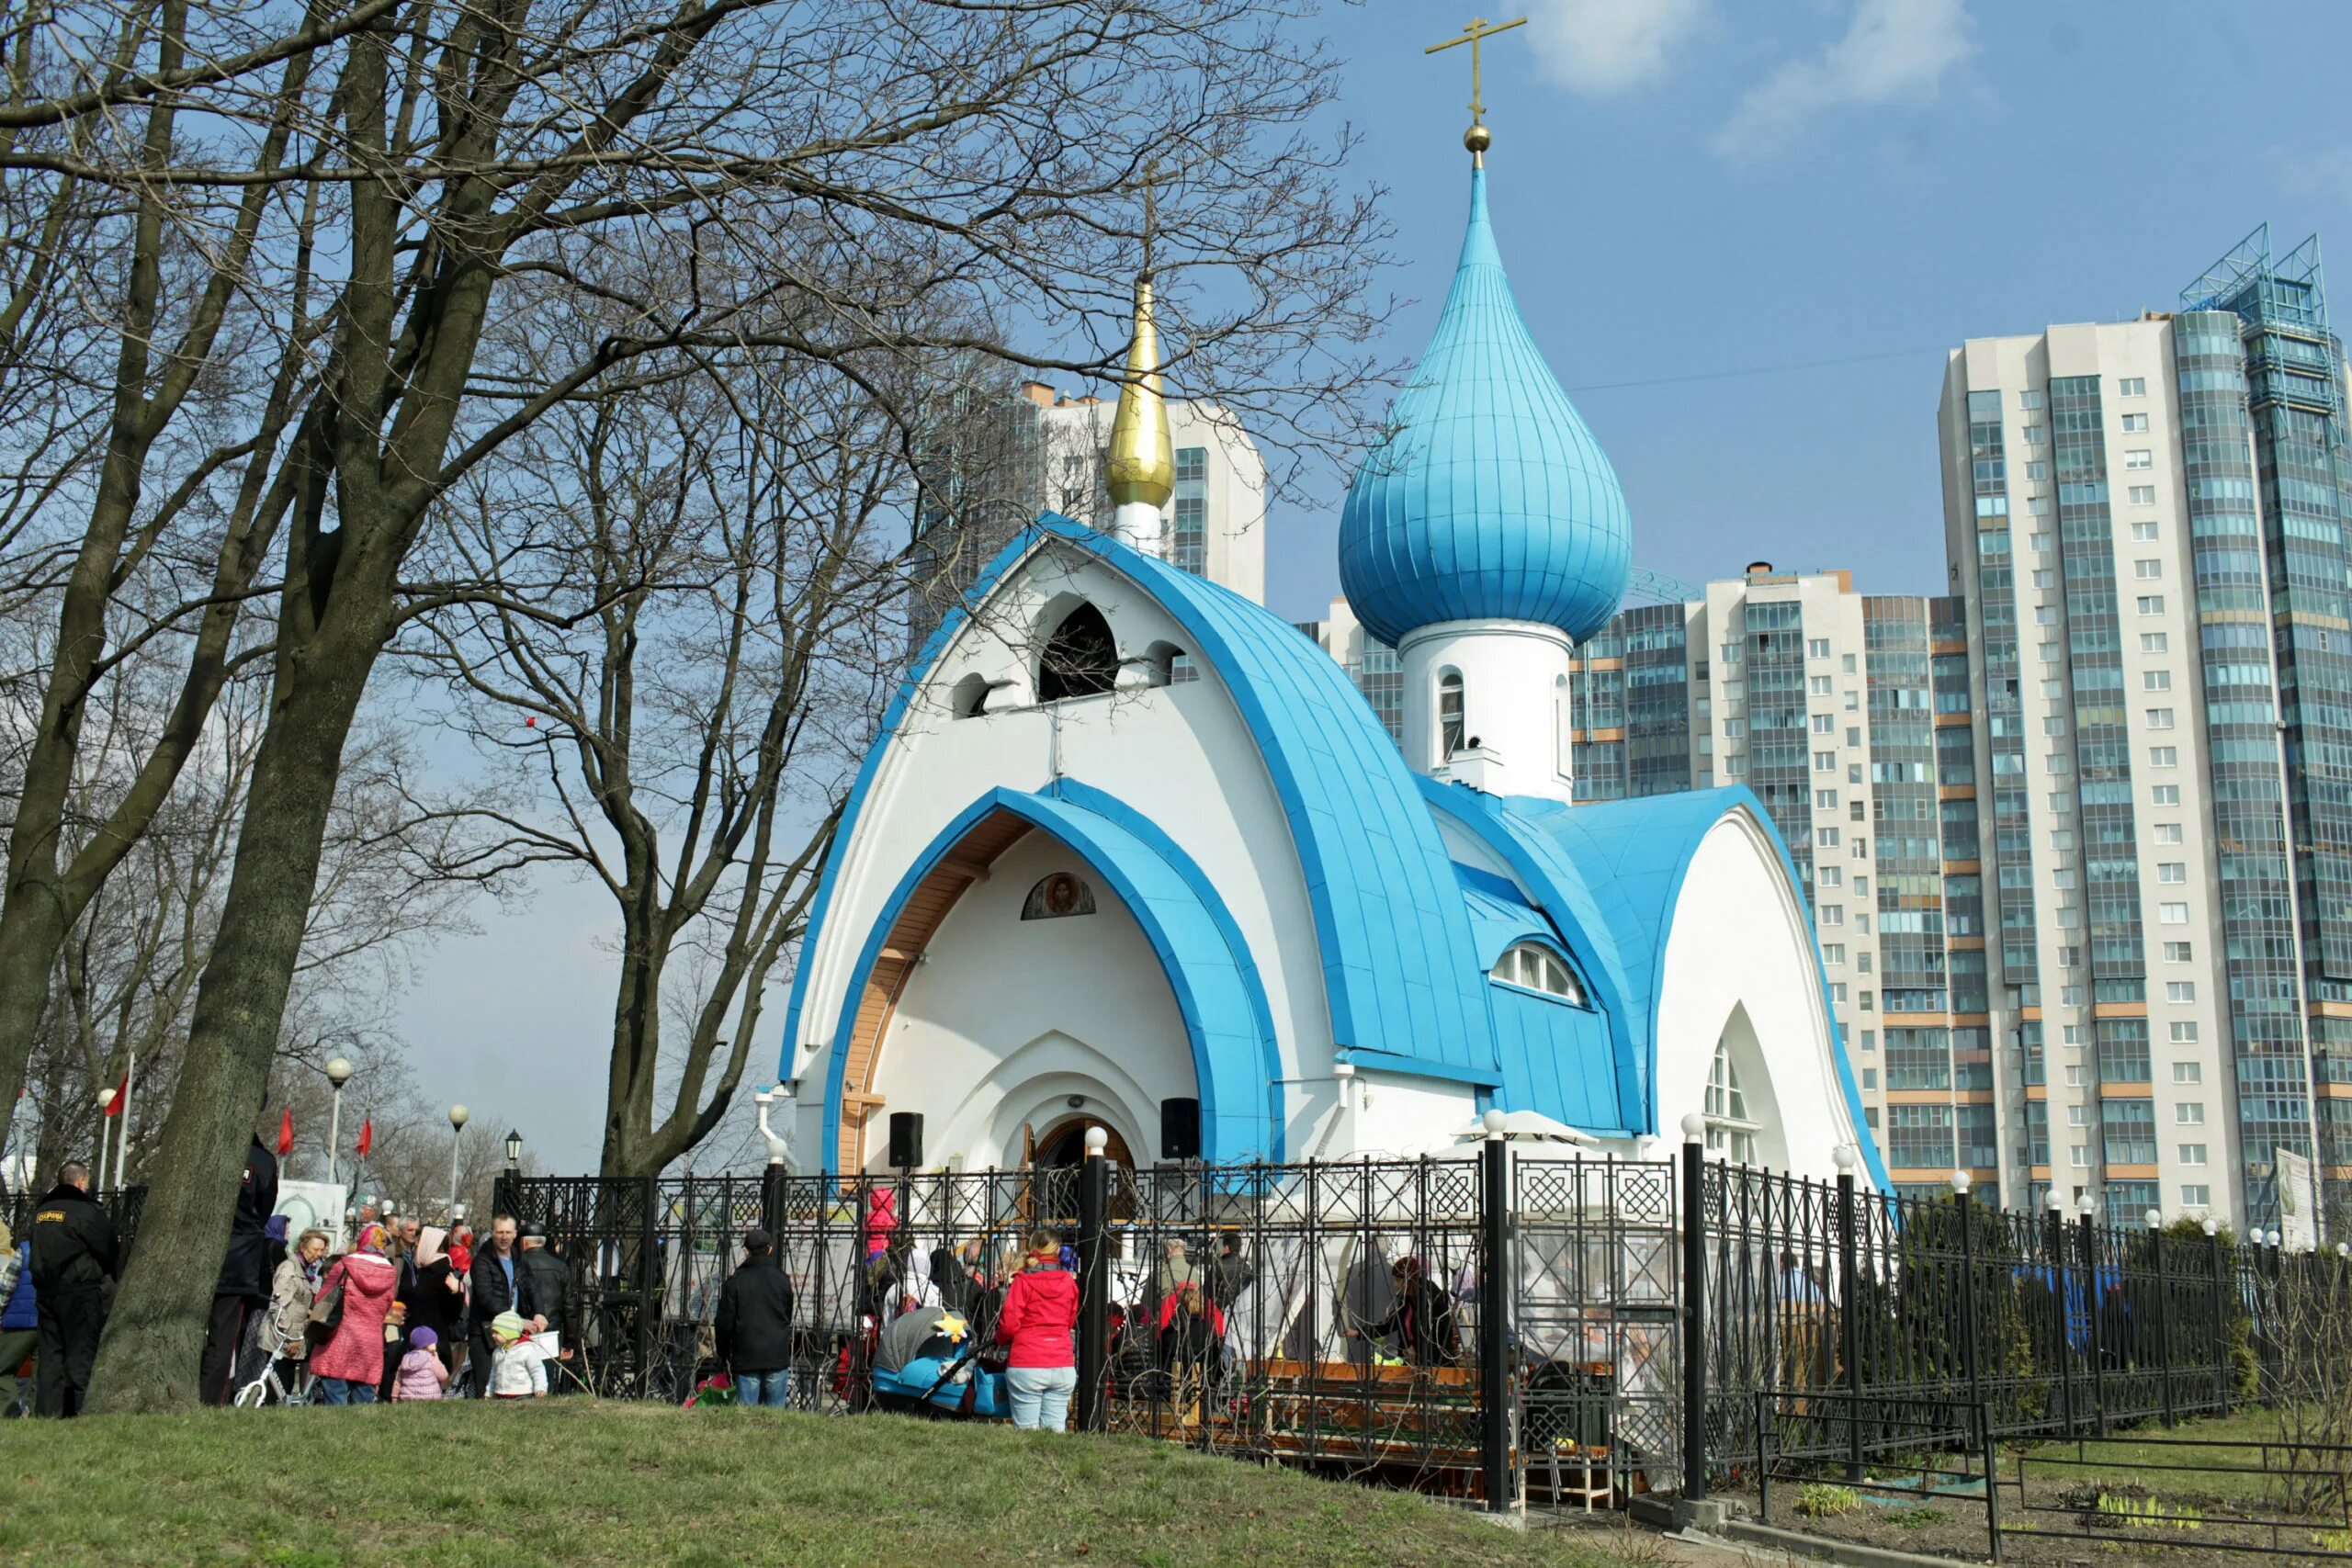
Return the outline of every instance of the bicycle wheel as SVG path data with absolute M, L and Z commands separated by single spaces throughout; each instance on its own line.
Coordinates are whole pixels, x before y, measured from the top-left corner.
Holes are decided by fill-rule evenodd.
M 266 1375 L 251 1382 L 238 1390 L 232 1400 L 232 1407 L 240 1409 L 252 1409 L 260 1407 L 265 1402 L 268 1391 Z

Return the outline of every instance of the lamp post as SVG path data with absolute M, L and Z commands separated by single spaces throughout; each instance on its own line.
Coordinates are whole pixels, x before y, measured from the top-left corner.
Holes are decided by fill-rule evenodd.
M 447 1113 L 453 1134 L 449 1199 L 449 1223 L 454 1227 L 458 1208 L 459 1164 L 463 1129 L 469 1118 L 469 1109 L 460 1103 L 451 1105 Z
M 340 1106 L 343 1089 L 353 1075 L 355 1066 L 345 1058 L 337 1055 L 326 1064 L 324 1071 L 333 1089 L 330 1132 L 327 1148 L 327 1183 L 334 1186 L 338 1179 Z
M 99 1114 L 97 1168 L 95 1190 L 102 1193 L 106 1189 L 109 1139 L 109 1130 L 107 1125 L 107 1114 L 116 1097 L 116 1089 L 108 1086 L 98 1094 L 97 1100 Z
M 504 1150 L 507 1168 L 511 1173 L 519 1174 L 519 1166 L 523 1146 L 523 1138 L 519 1132 L 511 1129 L 504 1141 Z

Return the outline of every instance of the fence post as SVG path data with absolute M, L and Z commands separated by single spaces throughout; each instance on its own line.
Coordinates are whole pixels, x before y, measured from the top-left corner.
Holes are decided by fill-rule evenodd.
M 1106 1428 L 1105 1391 L 1109 1302 L 1107 1241 L 1109 1162 L 1105 1154 L 1108 1134 L 1098 1125 L 1086 1130 L 1079 1194 L 1080 1318 L 1078 1353 L 1078 1427 L 1080 1431 L 1098 1432 Z
M 787 1203 L 786 1193 L 787 1168 L 780 1155 L 773 1155 L 763 1171 L 760 1208 L 760 1225 L 774 1238 L 780 1238 L 786 1215 Z M 777 1256 L 783 1257 L 780 1239 L 777 1245 Z
M 2046 1250 L 2055 1328 L 2054 1341 L 2064 1434 L 2074 1434 L 2071 1322 L 2066 1302 L 2067 1272 L 2064 1197 L 2053 1181 L 2050 1190 Z
M 1834 1152 L 1837 1174 L 1841 1361 L 1846 1392 L 1848 1460 L 1847 1479 L 1857 1483 L 1864 1478 L 1860 1399 L 1862 1384 L 1860 1359 L 1857 1253 L 1856 1153 L 1849 1145 L 1840 1145 Z
M 1488 1513 L 1510 1512 L 1516 1498 L 1510 1466 L 1512 1399 L 1510 1386 L 1509 1308 L 1517 1278 L 1508 1254 L 1510 1208 L 1508 1150 L 1496 1115 L 1492 1111 L 1482 1147 L 1481 1259 L 1478 1330 L 1482 1483 Z
M 2104 1349 L 2102 1325 L 2103 1294 L 2100 1280 L 2098 1237 L 2093 1213 L 2086 1209 L 2081 1215 L 2080 1224 L 2084 1261 L 2086 1337 L 2090 1364 L 2093 1427 L 2100 1438 L 2106 1435 L 2104 1399 Z
M 1979 1338 L 1981 1319 L 1976 1308 L 1977 1276 L 1973 1259 L 1973 1213 L 1974 1205 L 1971 1191 L 1971 1174 L 1965 1169 L 1954 1171 L 1951 1180 L 1956 1202 L 1962 1269 L 1961 1310 L 1962 1362 L 1971 1404 L 1976 1409 L 1980 1425 L 1987 1427 L 1983 1402 Z
M 1687 1504 L 1704 1500 L 1706 1491 L 1707 1384 L 1706 1339 L 1707 1323 L 1703 1201 L 1704 1118 L 1694 1111 L 1682 1122 L 1681 1175 L 1683 1450 L 1682 1500 Z
M 640 1178 L 640 1214 L 638 1276 L 638 1311 L 634 1339 L 639 1387 L 650 1390 L 653 1344 L 662 1272 L 658 1254 L 660 1179 L 658 1173 Z
M 2172 1345 L 2170 1330 L 2169 1283 L 2165 1267 L 2165 1237 L 2162 1230 L 2160 1211 L 2151 1208 L 2146 1214 L 2155 1280 L 2155 1329 L 2163 1424 L 2168 1430 L 2177 1425 L 2172 1363 Z
M 2222 1254 L 2216 1223 L 2209 1218 L 2205 1223 L 2210 1254 L 2210 1310 L 2211 1316 L 2210 1343 L 2217 1348 L 2220 1355 L 2218 1382 L 2222 1414 L 2225 1418 L 2231 1412 L 2234 1369 L 2230 1348 L 2222 1290 Z

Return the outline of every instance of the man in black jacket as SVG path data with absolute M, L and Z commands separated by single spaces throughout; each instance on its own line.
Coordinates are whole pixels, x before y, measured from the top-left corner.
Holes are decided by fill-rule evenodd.
M 522 1228 L 515 1273 L 515 1312 L 532 1322 L 537 1339 L 553 1339 L 559 1363 L 572 1363 L 578 1338 L 575 1305 L 576 1294 L 568 1265 L 548 1248 L 545 1228 L 534 1223 Z M 550 1393 L 560 1392 L 560 1373 L 551 1367 L 548 1381 Z
M 469 1274 L 469 1393 L 472 1397 L 487 1397 L 492 1368 L 491 1325 L 498 1314 L 516 1308 L 519 1263 L 515 1254 L 516 1223 L 512 1214 L 494 1215 L 486 1243 L 475 1254 Z
M 785 1406 L 789 1399 L 791 1337 L 794 1297 L 791 1283 L 774 1256 L 772 1237 L 763 1229 L 754 1228 L 744 1233 L 745 1259 L 722 1287 L 715 1322 L 716 1348 L 719 1359 L 729 1367 L 741 1404 Z
M 31 1224 L 31 1269 L 38 1313 L 38 1411 L 41 1416 L 64 1417 L 78 1414 L 84 1401 L 119 1262 L 118 1230 L 105 1211 L 88 1198 L 89 1171 L 81 1164 L 70 1161 L 60 1168 L 58 1185 L 36 1204 Z
M 267 1224 L 277 1199 L 278 1169 L 276 1158 L 256 1135 L 250 1145 L 226 1253 L 218 1280 L 199 1368 L 199 1398 L 205 1404 L 225 1405 L 232 1396 L 238 1351 L 250 1312 L 269 1296 Z

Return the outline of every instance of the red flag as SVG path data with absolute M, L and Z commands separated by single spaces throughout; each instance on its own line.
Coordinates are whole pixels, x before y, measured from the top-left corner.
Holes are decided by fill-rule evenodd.
M 369 1153 L 372 1146 L 372 1117 L 365 1120 L 357 1140 L 356 1153 L 361 1156 L 365 1156 Z
M 277 1154 L 283 1156 L 290 1154 L 294 1146 L 294 1131 L 290 1106 L 287 1106 L 283 1112 L 276 1150 Z
M 120 1115 L 124 1105 L 130 1078 L 129 1069 L 126 1066 L 126 1070 L 112 1097 L 108 1101 L 103 1112 L 104 1116 L 110 1118 Z

